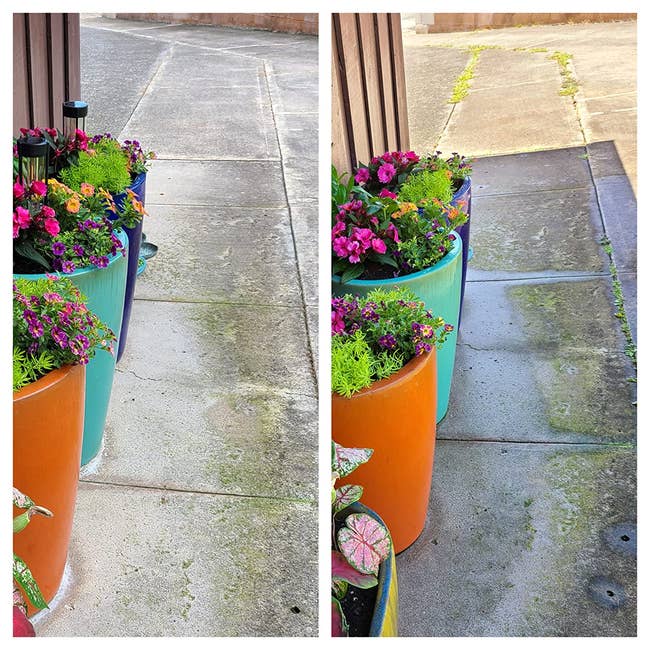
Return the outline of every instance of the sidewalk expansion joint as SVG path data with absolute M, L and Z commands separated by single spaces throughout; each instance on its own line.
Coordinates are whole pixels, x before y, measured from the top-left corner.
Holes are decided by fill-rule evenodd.
M 275 107 L 269 81 L 268 63 L 265 61 L 263 65 L 264 80 L 269 103 L 276 141 L 280 155 L 282 171 L 282 181 L 284 194 L 288 209 L 290 227 L 293 246 L 294 260 L 300 290 L 303 318 L 305 327 L 307 334 L 307 341 L 312 380 L 318 393 L 318 375 L 314 358 L 314 352 L 309 334 L 310 328 L 303 278 L 298 257 L 298 246 L 293 218 L 292 204 L 289 198 L 289 194 L 286 182 L 286 170 L 282 143 L 279 134 Z
M 566 187 L 548 188 L 530 189 L 517 191 L 499 192 L 490 193 L 486 192 L 476 193 L 475 189 L 472 196 L 473 201 L 477 201 L 484 197 L 494 198 L 514 196 L 529 196 L 539 194 L 554 192 L 568 192 L 580 190 L 587 190 L 594 187 L 593 183 L 586 183 L 588 184 L 578 186 Z M 503 156 L 503 154 L 499 154 L 497 157 Z M 514 154 L 505 154 L 511 156 Z M 480 156 L 476 159 L 480 160 Z M 579 148 L 583 148 L 581 145 Z
M 222 497 L 266 500 L 311 505 L 319 505 L 317 500 L 288 497 L 261 495 L 255 495 L 191 489 L 174 488 L 170 487 L 117 482 L 86 479 L 80 479 L 81 483 L 106 487 L 129 488 L 148 491 L 167 492 L 191 495 L 198 495 Z
M 168 298 L 151 298 L 135 297 L 134 300 L 145 302 L 176 303 L 183 304 L 199 304 L 218 305 L 238 307 L 256 307 L 269 308 L 296 309 L 301 309 L 301 304 L 283 304 L 279 303 L 273 304 L 251 302 L 239 302 L 216 300 L 203 300 L 197 299 L 193 300 Z M 318 305 L 309 305 L 313 307 Z
M 436 435 L 436 442 L 441 441 L 455 443 L 471 443 L 509 445 L 526 445 L 553 446 L 557 445 L 570 446 L 599 447 L 610 449 L 636 449 L 636 442 L 600 442 L 562 440 L 530 440 L 487 438 L 459 438 L 445 437 L 441 435 Z
M 519 277 L 483 278 L 471 279 L 467 277 L 466 282 L 477 283 L 490 283 L 501 282 L 505 283 L 516 282 L 536 282 L 543 281 L 549 283 L 553 283 L 557 281 L 574 281 L 578 282 L 593 279 L 610 277 L 608 271 L 596 272 L 588 272 L 590 271 L 572 273 L 557 271 L 550 271 L 546 274 L 540 275 L 528 275 L 523 271 Z

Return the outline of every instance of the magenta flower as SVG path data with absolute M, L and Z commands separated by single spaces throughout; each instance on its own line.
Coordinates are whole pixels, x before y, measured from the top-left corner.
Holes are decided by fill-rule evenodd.
M 358 169 L 355 175 L 355 181 L 359 184 L 365 183 L 369 180 L 370 176 L 369 170 L 364 167 Z
M 357 241 L 348 240 L 347 249 L 349 262 L 354 264 L 360 262 L 360 256 L 363 252 L 361 249 L 361 244 Z
M 345 323 L 343 318 L 340 312 L 333 310 L 331 314 L 331 327 L 332 335 L 344 333 L 345 329 Z
M 39 180 L 34 180 L 31 185 L 30 188 L 31 193 L 42 197 L 46 195 L 47 191 L 47 185 L 43 182 Z
M 389 183 L 395 175 L 396 171 L 394 166 L 389 163 L 385 163 L 378 169 L 377 174 L 379 181 L 385 184 Z
M 352 230 L 352 234 L 351 239 L 358 242 L 361 246 L 362 252 L 366 252 L 371 246 L 371 244 L 374 234 L 370 229 L 366 228 L 362 228 L 354 227 Z
M 58 221 L 55 218 L 49 217 L 44 221 L 44 228 L 51 236 L 55 236 L 59 234 L 60 230 L 60 226 Z
M 24 187 L 17 181 L 16 181 L 13 186 L 13 191 L 14 199 L 19 200 L 24 196 L 25 190 L 24 192 Z
M 382 254 L 386 252 L 387 248 L 385 243 L 382 239 L 378 238 L 374 238 L 371 243 L 373 250 L 378 253 Z
M 54 210 L 49 206 L 45 205 L 41 207 L 41 216 L 47 219 L 48 218 L 55 218 L 56 214 Z
M 386 234 L 387 236 L 392 238 L 395 243 L 399 243 L 399 235 L 398 231 L 396 227 L 393 223 L 390 223 L 386 229 Z
M 348 246 L 348 238 L 343 236 L 335 238 L 332 243 L 334 253 L 340 258 L 346 258 L 348 255 L 347 244 Z
M 381 198 L 386 198 L 397 199 L 397 195 L 390 191 L 385 188 L 382 188 L 378 195 Z
M 333 226 L 331 234 L 332 240 L 337 237 L 340 233 L 346 230 L 346 226 L 344 222 L 340 221 L 336 221 L 338 222 Z

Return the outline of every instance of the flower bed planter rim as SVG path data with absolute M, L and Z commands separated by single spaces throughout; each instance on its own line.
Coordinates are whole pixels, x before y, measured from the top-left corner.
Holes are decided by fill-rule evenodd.
M 14 402 L 23 400 L 38 394 L 52 387 L 61 381 L 75 368 L 76 364 L 68 364 L 51 370 L 45 375 L 33 382 L 24 386 L 13 394 L 13 400 Z
M 348 286 L 370 286 L 378 284 L 396 285 L 425 275 L 436 271 L 452 263 L 454 259 L 461 249 L 461 241 L 458 235 L 453 241 L 452 247 L 444 257 L 432 266 L 416 272 L 392 278 L 386 278 L 370 280 L 366 280 L 354 279 L 344 283 L 341 282 L 341 276 L 337 275 L 332 275 L 332 280 L 338 283 L 343 287 Z
M 412 358 L 395 373 L 385 378 L 374 381 L 371 385 L 364 388 L 350 396 L 349 398 L 334 392 L 332 394 L 332 399 L 341 399 L 346 400 L 361 399 L 381 391 L 387 390 L 405 381 L 406 377 L 412 374 L 419 372 L 426 363 L 430 355 L 435 353 L 435 347 L 429 352 Z
M 460 187 L 454 192 L 452 197 L 452 201 L 458 198 L 458 196 L 466 192 L 469 188 L 471 184 L 471 176 L 467 176 L 463 181 Z

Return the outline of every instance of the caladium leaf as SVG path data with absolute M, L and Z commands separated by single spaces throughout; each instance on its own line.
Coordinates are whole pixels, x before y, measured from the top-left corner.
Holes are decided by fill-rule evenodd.
M 345 526 L 339 530 L 337 537 L 339 549 L 352 566 L 362 573 L 377 575 L 380 563 L 390 555 L 391 541 L 387 529 L 370 515 L 364 514 L 351 514 L 346 518 Z
M 26 509 L 34 506 L 34 502 L 27 496 L 22 493 L 14 487 L 13 490 L 13 505 L 18 508 L 22 509 Z
M 332 506 L 334 515 L 335 514 L 354 503 L 360 500 L 363 493 L 363 487 L 356 485 L 345 485 L 335 490 L 335 498 Z
M 339 601 L 332 597 L 331 635 L 333 637 L 347 637 L 349 628 L 348 627 L 347 622 L 341 608 Z
M 23 560 L 14 554 L 13 557 L 13 578 L 23 590 L 29 600 L 36 608 L 40 609 L 49 608 L 31 572 Z
M 365 589 L 370 588 L 378 584 L 377 578 L 373 575 L 362 573 L 353 568 L 349 563 L 344 555 L 337 551 L 332 551 L 332 577 L 334 581 L 343 581 L 354 586 Z
M 347 476 L 358 467 L 362 464 L 368 461 L 374 451 L 368 448 L 345 448 L 332 440 L 332 471 L 337 472 L 340 478 Z

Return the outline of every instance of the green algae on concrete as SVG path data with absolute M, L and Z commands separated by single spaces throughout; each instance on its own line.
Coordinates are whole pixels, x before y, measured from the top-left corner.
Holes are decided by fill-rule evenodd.
M 533 357 L 537 385 L 545 403 L 549 425 L 556 430 L 582 434 L 602 440 L 634 439 L 636 432 L 636 414 L 633 391 L 628 380 L 630 369 L 622 350 L 624 343 L 618 329 L 606 280 L 598 280 L 536 284 L 522 284 L 509 288 L 508 295 L 521 313 L 523 324 L 531 349 L 540 353 Z

